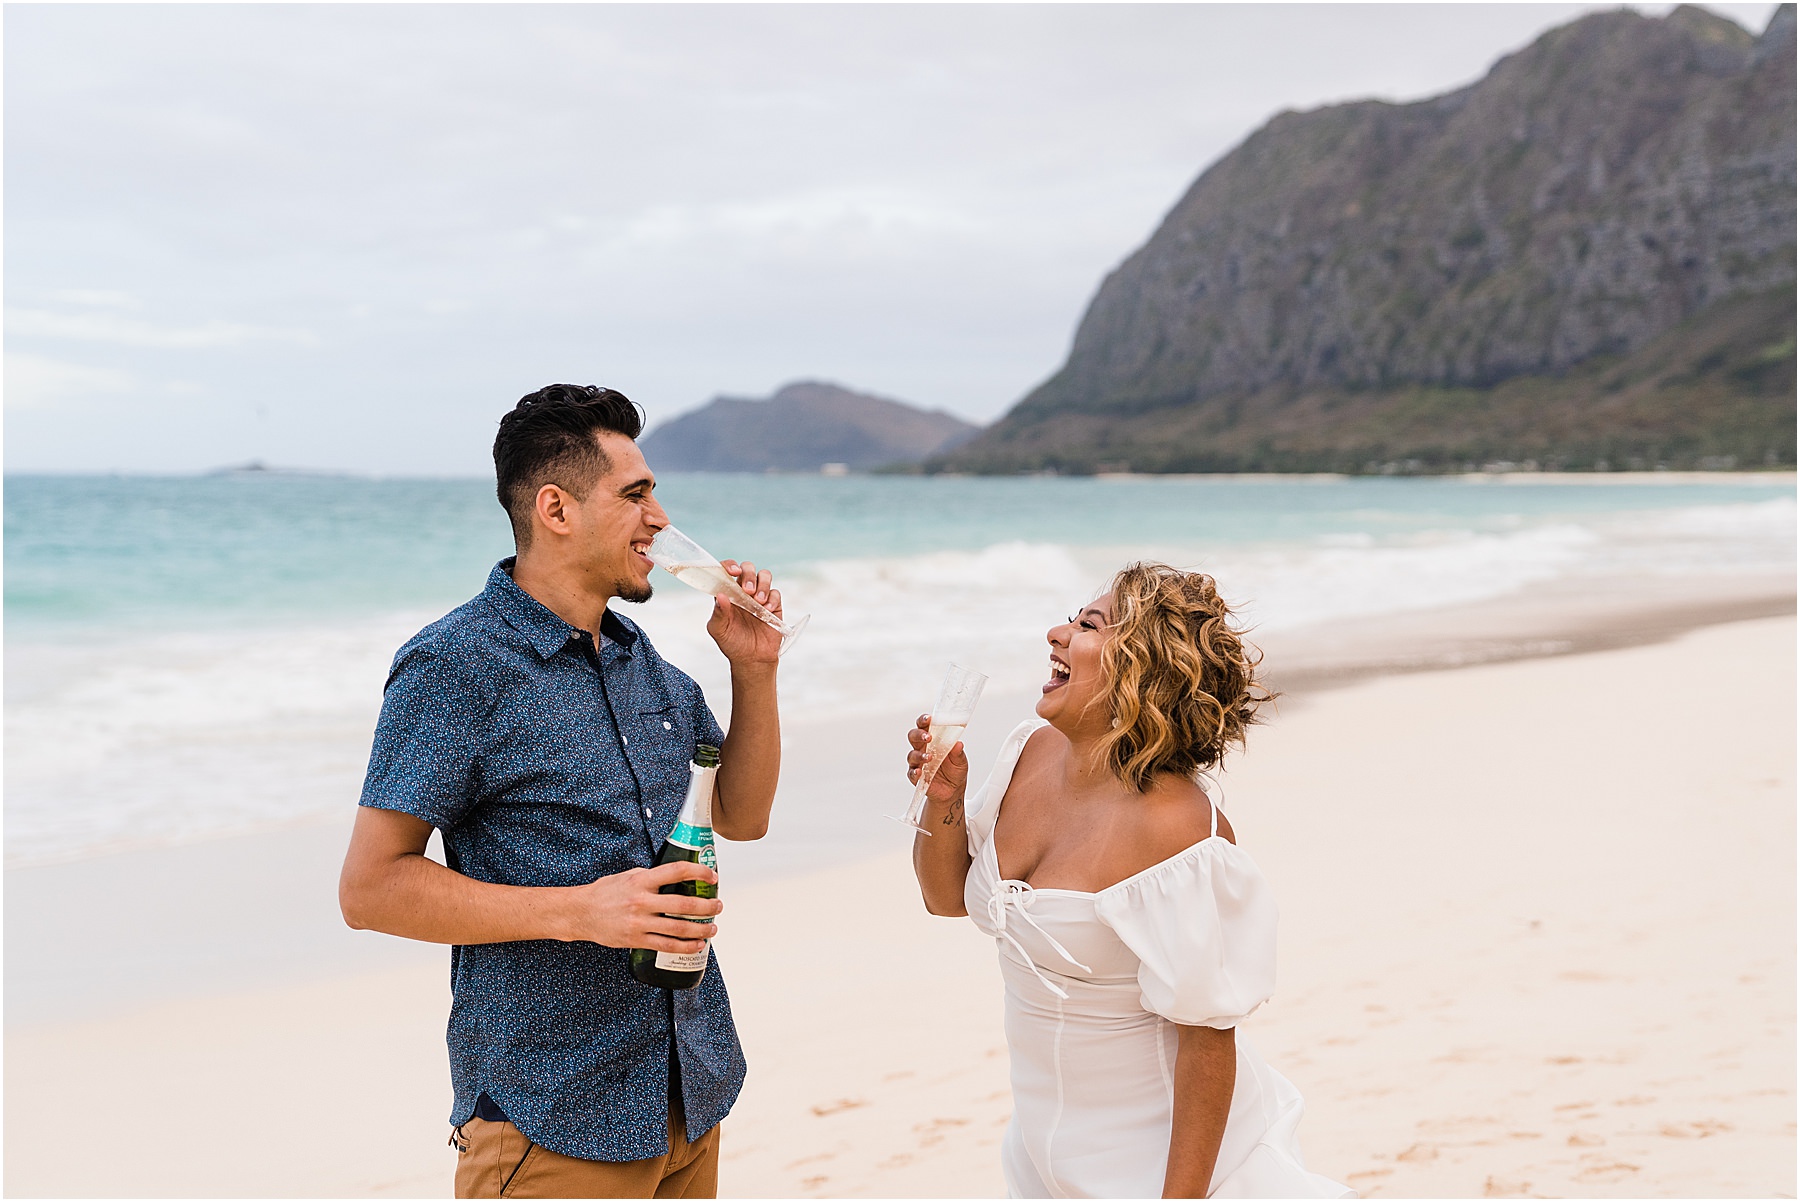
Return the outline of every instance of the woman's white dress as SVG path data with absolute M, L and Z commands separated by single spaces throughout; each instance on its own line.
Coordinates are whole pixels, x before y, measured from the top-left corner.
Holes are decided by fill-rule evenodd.
M 992 838 L 1000 805 L 1025 742 L 1044 722 L 1032 719 L 1011 734 L 986 785 L 967 804 L 971 866 L 964 891 L 968 912 L 978 927 L 997 940 L 1003 973 L 1014 1110 L 1002 1149 L 1008 1193 L 1016 1197 L 1160 1197 L 1169 1149 L 1178 1024 L 1230 1029 L 1270 997 L 1274 986 L 1276 911 L 1269 886 L 1248 854 L 1215 833 L 1201 843 L 1097 893 L 1033 887 L 1001 876 Z M 1295 1087 L 1266 1064 L 1238 1033 L 1235 1089 L 1209 1197 L 1345 1197 L 1352 1191 L 1304 1168 L 1296 1134 L 1304 1103 Z

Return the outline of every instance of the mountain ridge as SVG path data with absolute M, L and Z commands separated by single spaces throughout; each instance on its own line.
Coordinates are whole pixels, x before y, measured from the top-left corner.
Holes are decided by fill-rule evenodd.
M 1572 468 L 1623 458 L 1675 463 L 1706 457 L 1793 464 L 1794 5 L 1785 4 L 1757 37 L 1728 20 L 1686 5 L 1658 19 L 1623 10 L 1590 15 L 1548 32 L 1464 88 L 1409 104 L 1363 101 L 1277 115 L 1198 176 L 1147 241 L 1104 278 L 1079 326 L 1065 364 L 980 436 L 927 462 L 925 470 L 1345 470 L 1345 460 L 1374 451 L 1436 471 L 1459 467 L 1480 447 L 1501 458 L 1551 457 Z M 1507 435 L 1520 391 L 1536 392 L 1536 422 L 1575 411 L 1564 443 Z M 1768 332 L 1786 311 L 1790 336 L 1756 343 L 1714 329 L 1676 333 L 1728 301 L 1752 328 Z M 1734 360 L 1708 365 L 1704 389 L 1654 365 L 1697 337 Z M 1604 360 L 1635 381 L 1636 410 L 1587 379 Z M 1296 416 L 1365 410 L 1379 439 L 1336 420 L 1308 427 Z M 1680 397 L 1731 413 L 1711 426 L 1681 415 Z M 1446 422 L 1398 421 L 1393 408 L 1417 408 L 1427 396 Z
M 915 464 L 930 454 L 948 450 L 975 434 L 981 428 L 942 410 L 930 410 L 813 379 L 788 383 L 767 398 L 718 397 L 699 408 L 659 424 L 640 441 L 646 458 L 659 470 L 716 471 L 818 471 L 834 464 L 851 471 Z

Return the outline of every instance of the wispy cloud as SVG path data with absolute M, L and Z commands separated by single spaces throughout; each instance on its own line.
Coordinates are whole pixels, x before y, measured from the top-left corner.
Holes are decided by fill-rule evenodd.
M 64 304 L 98 308 L 135 309 L 141 307 L 141 301 L 124 291 L 101 289 L 59 289 L 53 295 L 53 299 Z
M 117 394 L 131 391 L 135 386 L 134 379 L 129 373 L 116 369 L 69 363 L 26 353 L 6 353 L 4 366 L 5 404 L 7 409 L 17 411 L 54 409 L 64 402 L 96 395 Z
M 318 345 L 318 336 L 304 329 L 261 326 L 216 320 L 184 327 L 161 326 L 142 320 L 104 312 L 62 313 L 47 310 L 18 308 L 6 310 L 6 332 L 9 337 L 43 338 L 96 342 L 135 347 L 170 349 L 193 349 L 235 346 L 259 342 L 282 342 L 300 345 Z

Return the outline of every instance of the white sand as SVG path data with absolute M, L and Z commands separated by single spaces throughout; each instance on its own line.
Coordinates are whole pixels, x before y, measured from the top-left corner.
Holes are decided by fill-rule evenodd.
M 1284 911 L 1281 990 L 1245 1031 L 1309 1099 L 1301 1136 L 1311 1165 L 1371 1195 L 1791 1195 L 1795 1190 L 1794 620 L 1788 616 L 1703 629 L 1666 644 L 1378 679 L 1292 699 L 1227 779 L 1227 812 L 1277 889 Z M 389 971 L 120 1008 L 108 1017 L 7 1027 L 5 1189 L 10 1195 L 448 1195 L 453 1155 L 443 1145 L 449 1097 L 441 1028 L 448 1001 L 445 967 L 411 960 Z M 722 1190 L 737 1196 L 981 1196 L 1000 1192 L 996 1145 L 1009 1107 L 995 953 L 965 921 L 928 918 L 918 906 L 897 829 L 895 851 L 866 863 L 731 890 L 721 947 L 753 1076 L 726 1130 Z

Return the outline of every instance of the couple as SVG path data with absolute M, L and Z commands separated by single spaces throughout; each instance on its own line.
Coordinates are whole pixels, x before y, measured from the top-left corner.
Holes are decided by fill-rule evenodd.
M 720 747 L 712 825 L 724 839 L 758 839 L 766 831 L 778 777 L 777 632 L 719 600 L 707 628 L 730 664 L 732 729 L 722 731 L 698 688 L 607 602 L 649 598 L 647 543 L 667 521 L 636 439 L 643 423 L 635 405 L 613 390 L 555 384 L 525 397 L 501 421 L 494 447 L 498 496 L 512 523 L 518 554 L 495 566 L 482 593 L 404 644 L 391 669 L 339 895 L 349 925 L 451 946 L 450 1052 L 458 1197 L 714 1197 L 721 1123 L 744 1081 L 745 1065 L 716 961 L 692 990 L 642 986 L 627 970 L 628 948 L 700 953 L 715 930 L 718 900 L 659 893 L 662 886 L 717 877 L 698 863 L 653 864 L 681 804 L 696 747 Z M 1003 1151 L 1008 1190 L 1018 1196 L 1338 1196 L 1345 1190 L 1303 1170 L 1295 1136 L 1301 1099 L 1232 1032 L 1273 989 L 1274 909 L 1266 884 L 1194 778 L 1243 735 L 1264 695 L 1208 577 L 1134 564 L 1079 615 L 1049 631 L 1053 675 L 1031 721 L 1012 734 L 986 787 L 964 806 L 968 762 L 958 747 L 930 788 L 927 820 L 939 837 L 915 839 L 915 870 L 931 912 L 969 915 L 1000 943 L 1016 1112 Z M 742 586 L 779 613 L 769 572 L 725 560 Z M 424 855 L 433 828 L 443 832 L 444 865 Z M 925 733 L 922 719 L 908 760 L 917 775 Z

